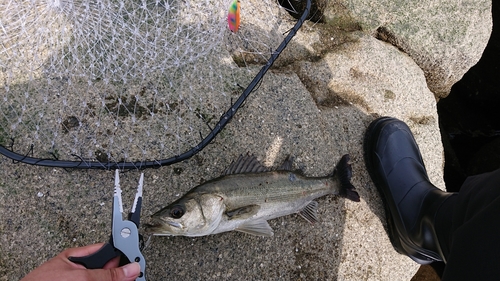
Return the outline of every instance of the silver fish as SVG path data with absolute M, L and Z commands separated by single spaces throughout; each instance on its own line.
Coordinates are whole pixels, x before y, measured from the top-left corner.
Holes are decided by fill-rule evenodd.
M 278 170 L 268 171 L 254 156 L 246 155 L 233 162 L 221 177 L 206 182 L 194 188 L 182 197 L 151 216 L 152 224 L 146 225 L 146 231 L 151 234 L 160 235 L 205 236 L 233 230 L 255 235 L 272 236 L 273 231 L 267 220 L 294 213 L 298 213 L 308 221 L 312 223 L 317 221 L 317 209 L 318 203 L 314 199 L 329 194 L 337 194 L 354 201 L 359 201 L 359 196 L 354 187 L 350 182 L 352 171 L 349 161 L 349 156 L 345 155 L 341 158 L 332 175 L 323 177 L 304 177 L 301 172 L 291 172 L 292 160 L 288 157 Z

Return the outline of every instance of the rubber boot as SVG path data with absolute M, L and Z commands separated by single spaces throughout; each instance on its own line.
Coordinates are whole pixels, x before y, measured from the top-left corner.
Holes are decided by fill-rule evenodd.
M 419 264 L 428 264 L 434 261 L 442 261 L 446 262 L 445 255 L 439 241 L 435 226 L 436 216 L 443 203 L 457 194 L 444 192 L 437 188 L 429 181 L 419 149 L 409 128 L 404 122 L 390 117 L 382 117 L 372 122 L 365 133 L 364 147 L 365 161 L 368 171 L 382 198 L 385 208 L 389 236 L 395 249 L 400 253 L 408 256 Z M 446 225 L 445 230 L 441 230 L 439 237 L 449 237 L 446 228 L 451 228 Z M 448 219 L 443 220 L 451 226 L 451 214 Z M 444 204 L 448 206 L 445 213 L 449 213 L 449 204 Z M 443 217 L 442 211 L 439 217 Z

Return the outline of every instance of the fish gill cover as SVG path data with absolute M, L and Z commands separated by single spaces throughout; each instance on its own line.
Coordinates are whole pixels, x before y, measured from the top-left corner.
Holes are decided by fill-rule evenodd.
M 230 31 L 226 22 L 230 1 L 202 0 L 194 1 L 166 0 L 121 1 L 115 0 L 7 0 L 0 3 L 0 145 L 27 157 L 102 163 L 141 162 L 168 158 L 185 152 L 198 145 L 201 136 L 207 136 L 233 101 L 252 80 L 296 22 L 286 10 L 271 0 L 241 0 L 241 26 L 236 34 Z

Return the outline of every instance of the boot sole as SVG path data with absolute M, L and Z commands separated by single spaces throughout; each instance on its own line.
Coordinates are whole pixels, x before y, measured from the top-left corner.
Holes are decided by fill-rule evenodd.
M 383 202 L 387 224 L 387 230 L 390 241 L 396 251 L 401 254 L 406 255 L 419 264 L 429 264 L 435 261 L 441 261 L 441 259 L 437 258 L 437 254 L 431 251 L 426 251 L 408 241 L 401 239 L 401 235 L 399 234 L 397 226 L 395 222 L 385 194 L 381 187 L 382 184 L 370 163 L 372 163 L 372 158 L 371 153 L 366 153 L 372 150 L 373 141 L 372 137 L 375 130 L 385 121 L 394 118 L 388 117 L 381 117 L 372 122 L 365 132 L 364 141 L 363 140 L 365 164 L 368 172 L 378 191 Z M 402 221 L 400 224 L 403 225 Z

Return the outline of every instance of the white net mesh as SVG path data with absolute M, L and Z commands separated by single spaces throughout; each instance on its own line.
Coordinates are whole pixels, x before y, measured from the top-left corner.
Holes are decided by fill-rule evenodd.
M 129 0 L 0 0 L 0 144 L 24 155 L 33 144 L 30 156 L 38 158 L 54 158 L 73 161 L 76 156 L 83 159 L 103 162 L 140 161 L 168 158 L 188 150 L 200 141 L 200 134 L 205 136 L 230 104 L 237 97 L 278 45 L 296 21 L 273 0 L 241 0 L 241 26 L 237 33 L 230 32 L 227 26 L 227 12 L 231 1 L 205 0 L 190 1 L 170 0 Z

